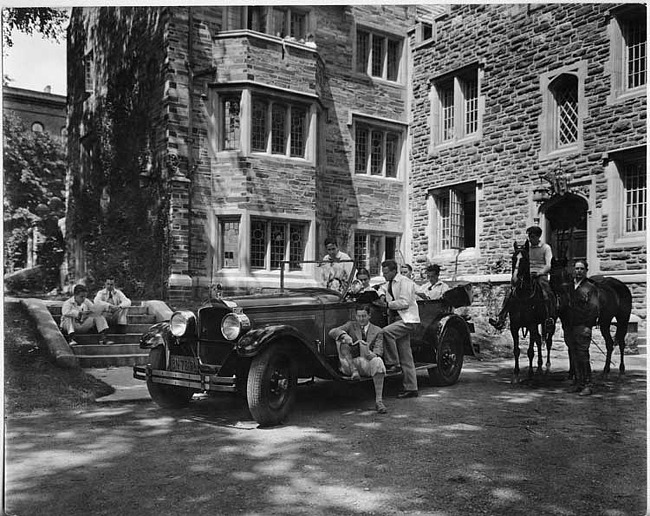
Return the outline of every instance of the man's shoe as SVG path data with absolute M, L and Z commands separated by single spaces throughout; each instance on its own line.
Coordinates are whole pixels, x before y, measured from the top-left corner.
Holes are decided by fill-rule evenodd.
M 505 321 L 497 319 L 491 318 L 490 317 L 488 321 L 495 329 L 500 330 L 502 330 L 505 326 Z
M 589 386 L 585 386 L 578 394 L 580 396 L 588 396 L 592 394 L 592 390 Z
M 78 343 L 73 339 L 71 339 L 68 343 L 70 347 L 78 346 Z
M 380 414 L 385 414 L 387 413 L 387 409 L 383 403 L 382 401 L 378 401 L 377 403 L 376 401 L 376 411 Z
M 419 396 L 419 394 L 417 390 L 409 390 L 398 393 L 397 398 L 400 399 L 410 398 L 414 398 Z
M 394 365 L 386 366 L 386 373 L 389 374 L 394 374 L 401 373 L 402 370 L 400 366 L 396 364 L 392 364 Z

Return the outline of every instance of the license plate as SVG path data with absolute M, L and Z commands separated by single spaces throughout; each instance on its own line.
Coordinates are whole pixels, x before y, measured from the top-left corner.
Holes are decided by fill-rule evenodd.
M 170 360 L 170 369 L 173 371 L 188 373 L 198 373 L 198 364 L 196 359 L 192 357 L 178 356 L 171 355 Z

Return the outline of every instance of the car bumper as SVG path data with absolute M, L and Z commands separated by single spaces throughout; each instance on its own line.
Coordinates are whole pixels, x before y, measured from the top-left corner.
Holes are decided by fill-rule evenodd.
M 186 387 L 202 391 L 209 391 L 232 392 L 236 391 L 236 376 L 226 377 L 215 374 L 197 373 L 199 374 L 153 369 L 148 365 L 135 365 L 133 368 L 133 375 L 135 379 L 180 387 Z

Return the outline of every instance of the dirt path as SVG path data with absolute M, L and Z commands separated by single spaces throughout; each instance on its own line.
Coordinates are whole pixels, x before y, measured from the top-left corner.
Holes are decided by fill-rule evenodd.
M 598 385 L 594 396 L 582 398 L 565 392 L 567 384 L 560 373 L 515 387 L 509 384 L 511 365 L 507 362 L 486 363 L 467 360 L 460 383 L 448 388 L 430 388 L 426 376 L 420 377 L 421 397 L 414 399 L 396 400 L 397 384 L 387 385 L 388 415 L 381 416 L 372 411 L 372 386 L 362 385 L 346 393 L 343 386 L 321 383 L 301 388 L 297 408 L 285 426 L 259 430 L 242 402 L 235 398 L 207 398 L 194 401 L 190 410 L 166 412 L 149 402 L 94 405 L 82 410 L 11 417 L 7 422 L 6 506 L 9 516 L 168 515 L 300 515 L 419 514 L 447 516 L 487 515 L 643 515 L 646 511 L 646 371 L 630 369 L 625 379 Z

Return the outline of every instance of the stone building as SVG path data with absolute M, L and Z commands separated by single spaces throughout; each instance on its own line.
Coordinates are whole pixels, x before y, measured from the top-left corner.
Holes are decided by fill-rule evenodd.
M 71 194 L 68 234 L 74 235 L 75 277 L 110 270 L 119 276 L 123 262 L 160 292 L 173 301 L 200 294 L 212 284 L 253 288 L 279 285 L 280 261 L 322 258 L 325 237 L 335 236 L 343 249 L 379 275 L 381 260 L 410 253 L 407 208 L 411 66 L 408 32 L 419 18 L 430 19 L 435 9 L 407 6 L 272 6 L 241 7 L 73 8 L 68 34 L 68 80 L 70 103 L 70 172 Z M 297 285 L 312 283 L 319 273 L 313 265 L 287 268 L 286 283 Z M 120 263 L 101 262 L 102 254 L 121 254 Z
M 646 109 L 646 8 L 641 4 L 450 5 L 429 24 L 422 24 L 412 36 L 413 80 L 412 158 L 409 203 L 413 213 L 412 252 L 416 265 L 434 261 L 465 278 L 495 284 L 508 281 L 513 241 L 524 242 L 526 226 L 537 224 L 545 230 L 543 239 L 552 246 L 555 256 L 588 259 L 591 274 L 607 274 L 623 280 L 633 292 L 635 321 L 645 328 L 647 256 Z
M 2 91 L 4 112 L 11 112 L 21 119 L 27 128 L 35 132 L 46 132 L 55 137 L 65 138 L 67 134 L 66 121 L 66 96 L 51 93 L 51 89 L 48 85 L 43 92 L 8 86 L 3 86 Z

